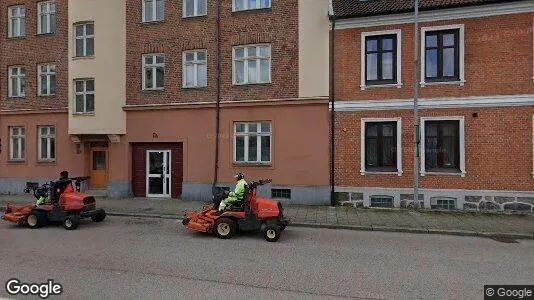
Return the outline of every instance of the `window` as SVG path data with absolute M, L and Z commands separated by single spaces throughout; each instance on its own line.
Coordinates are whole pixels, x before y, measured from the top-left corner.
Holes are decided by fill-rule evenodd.
M 370 199 L 370 206 L 373 207 L 394 207 L 394 198 L 390 196 L 371 196 Z
M 38 65 L 38 96 L 46 96 L 55 95 L 56 91 L 56 65 Z
M 452 210 L 456 209 L 456 200 L 455 198 L 443 197 L 433 197 L 430 199 L 431 205 L 431 209 L 437 209 Z
M 94 23 L 87 23 L 85 24 L 79 24 L 75 26 L 76 42 L 76 57 L 93 56 L 94 54 Z
M 164 20 L 165 10 L 165 0 L 142 0 L 143 2 L 142 10 L 143 16 L 142 18 L 143 22 L 153 22 L 160 21 Z
M 291 190 L 289 189 L 271 189 L 271 198 L 287 199 L 291 199 Z
M 401 118 L 387 118 L 385 119 L 361 119 L 361 174 L 364 175 L 368 172 L 394 172 L 401 176 L 402 174 L 402 143 L 401 139 L 402 133 L 401 122 Z
M 75 80 L 75 113 L 90 113 L 94 112 L 94 79 L 87 79 L 83 80 Z
M 234 62 L 233 66 L 234 72 L 233 80 L 235 84 L 247 84 L 270 83 L 271 79 L 271 45 L 250 45 L 248 46 L 244 46 L 234 47 L 233 52 Z
M 237 11 L 250 10 L 257 9 L 270 8 L 271 6 L 271 0 L 233 0 L 233 11 Z
M 421 73 L 423 74 L 421 85 L 436 83 L 459 83 L 463 85 L 464 81 L 464 25 L 451 25 L 449 26 L 427 27 L 422 27 L 422 41 L 421 50 L 422 54 Z
M 190 17 L 206 15 L 207 13 L 207 0 L 183 0 L 183 16 L 186 17 Z
M 25 36 L 25 6 L 14 6 L 8 8 L 9 14 L 9 30 L 8 30 L 10 38 L 17 37 L 21 37 Z
M 9 68 L 9 97 L 25 97 L 26 86 L 25 71 L 25 67 L 18 66 L 14 66 Z
M 47 1 L 38 3 L 38 34 L 55 33 L 56 27 L 56 7 L 54 1 Z
M 271 122 L 239 122 L 234 124 L 234 162 L 239 163 L 271 163 Z
M 38 129 L 39 136 L 38 147 L 38 160 L 55 160 L 55 126 L 39 126 Z
M 164 54 L 144 54 L 143 57 L 143 90 L 155 90 L 164 88 L 164 79 L 165 59 Z
M 202 50 L 195 51 L 187 51 L 183 53 L 183 87 L 205 87 L 207 84 L 207 72 L 206 51 Z
M 400 56 L 398 52 L 400 51 L 400 31 L 394 31 L 390 34 L 370 35 L 374 33 L 361 33 L 364 37 L 364 48 L 365 56 L 362 61 L 365 67 L 363 77 L 362 88 L 368 85 L 400 84 L 400 80 L 397 79 L 398 75 L 400 77 L 400 65 Z
M 25 127 L 9 127 L 10 135 L 10 160 L 24 160 L 25 156 Z
M 463 117 L 429 117 L 422 118 L 421 131 L 421 154 L 421 159 L 422 175 L 424 176 L 426 172 L 446 173 L 459 174 L 465 177 L 464 121 Z

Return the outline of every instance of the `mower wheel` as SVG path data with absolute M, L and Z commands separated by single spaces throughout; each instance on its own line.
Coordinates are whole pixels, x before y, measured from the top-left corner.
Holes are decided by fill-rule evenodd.
M 269 242 L 275 242 L 280 238 L 281 232 L 282 231 L 280 227 L 280 226 L 273 224 L 269 224 L 264 227 L 263 232 L 264 238 Z
M 106 214 L 104 210 L 100 210 L 102 211 L 98 211 L 98 212 L 91 216 L 91 220 L 94 222 L 100 222 L 104 220 L 106 216 Z
M 80 222 L 80 218 L 76 215 L 69 215 L 65 217 L 63 221 L 63 227 L 67 230 L 73 230 L 77 228 Z
M 28 216 L 26 220 L 26 224 L 27 224 L 29 228 L 34 229 L 39 228 L 45 225 L 46 223 L 46 216 L 44 212 L 39 210 L 33 210 Z
M 215 235 L 222 239 L 228 239 L 232 237 L 236 232 L 237 227 L 235 221 L 229 218 L 220 218 L 215 222 L 214 231 Z

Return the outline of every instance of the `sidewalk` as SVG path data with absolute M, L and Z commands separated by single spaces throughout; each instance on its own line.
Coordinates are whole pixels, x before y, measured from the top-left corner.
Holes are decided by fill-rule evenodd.
M 534 239 L 534 215 L 520 214 L 490 213 L 452 212 L 418 211 L 402 209 L 370 209 L 347 207 L 310 206 L 290 206 L 286 205 L 283 212 L 291 221 L 290 226 L 297 226 L 374 231 L 386 231 L 477 236 L 486 237 L 505 236 L 512 238 Z M 120 199 L 97 198 L 97 206 L 105 209 L 109 215 L 166 218 L 181 219 L 186 210 L 199 210 L 203 203 L 171 199 L 150 199 L 142 198 Z M 4 208 L 7 202 L 16 203 L 31 203 L 35 200 L 29 195 L 15 196 L 0 195 L 0 211 Z

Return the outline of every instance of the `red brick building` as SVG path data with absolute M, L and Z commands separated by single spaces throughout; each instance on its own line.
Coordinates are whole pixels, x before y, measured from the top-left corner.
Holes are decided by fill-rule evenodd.
M 533 29 L 534 5 L 531 1 L 488 1 L 465 0 L 461 1 L 422 1 L 420 12 L 419 52 L 420 56 L 420 98 L 419 105 L 420 127 L 420 199 L 426 208 L 507 209 L 522 209 L 531 210 L 534 203 L 533 125 L 534 117 Z M 413 1 L 390 1 L 385 6 L 383 1 L 357 1 L 333 0 L 331 8 L 334 14 L 335 104 L 335 174 L 336 192 L 342 193 L 342 200 L 366 206 L 403 206 L 413 200 L 414 124 L 413 114 L 414 80 L 414 11 Z
M 90 3 L 84 0 L 55 0 L 58 32 L 52 37 L 36 37 L 34 32 L 22 41 L 3 36 L 1 43 L 3 69 L 12 64 L 26 65 L 27 94 L 35 95 L 36 75 L 32 70 L 39 59 L 57 60 L 58 110 L 62 109 L 52 143 L 58 151 L 41 174 L 32 174 L 39 163 L 35 161 L 36 122 L 42 122 L 27 113 L 46 102 L 29 95 L 26 102 L 2 99 L 2 110 L 22 109 L 16 119 L 1 115 L 3 150 L 0 155 L 0 192 L 19 193 L 27 180 L 53 180 L 62 169 L 68 169 L 73 176 L 91 176 L 88 188 L 113 197 L 165 197 L 210 200 L 212 184 L 233 187 L 233 175 L 242 171 L 249 180 L 272 178 L 272 185 L 263 187 L 262 194 L 294 203 L 329 203 L 328 166 L 328 1 L 226 0 L 218 1 L 196 0 L 167 1 L 159 0 L 95 0 Z M 9 128 L 20 123 L 28 124 L 25 134 L 26 148 L 16 150 L 25 153 L 16 166 L 9 158 L 11 145 L 18 145 L 20 132 L 7 133 Z M 26 10 L 25 27 L 34 31 L 39 14 L 35 10 L 38 1 L 18 1 Z M 7 7 L 14 3 L 2 1 L 3 25 L 8 23 Z M 8 81 L 3 72 L 0 88 L 5 96 Z M 39 40 L 57 39 L 51 47 L 43 47 Z M 35 47 L 42 55 L 32 55 Z M 52 115 L 43 115 L 46 121 Z

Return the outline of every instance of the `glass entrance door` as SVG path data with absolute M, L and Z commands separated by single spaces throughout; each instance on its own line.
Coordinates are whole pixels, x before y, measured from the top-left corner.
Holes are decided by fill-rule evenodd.
M 146 185 L 147 197 L 170 197 L 171 193 L 171 150 L 147 150 L 147 172 Z

